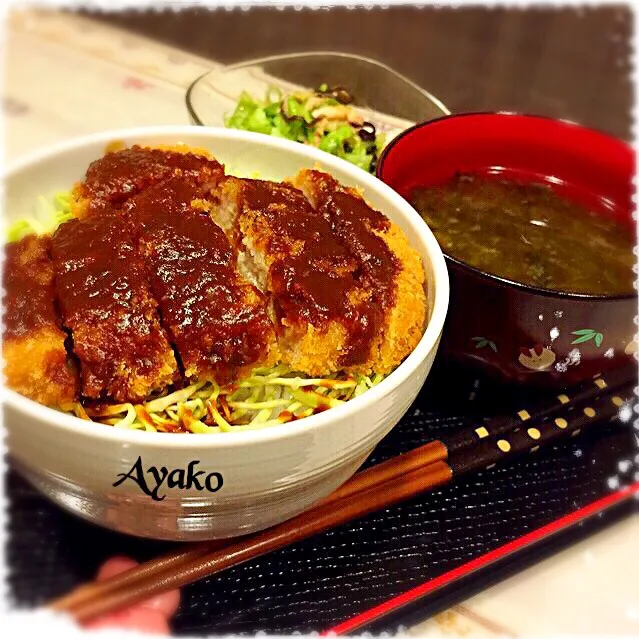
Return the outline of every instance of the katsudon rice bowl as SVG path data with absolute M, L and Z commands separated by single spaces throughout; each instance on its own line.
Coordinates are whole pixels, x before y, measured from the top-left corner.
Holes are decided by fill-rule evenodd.
M 438 347 L 448 304 L 448 275 L 442 253 L 431 231 L 407 202 L 379 180 L 343 160 L 296 143 L 242 131 L 177 126 L 105 132 L 58 145 L 26 157 L 6 173 L 4 277 L 4 412 L 11 463 L 28 481 L 60 506 L 94 523 L 129 534 L 166 540 L 202 540 L 236 536 L 269 527 L 309 508 L 348 479 L 409 408 L 428 375 Z

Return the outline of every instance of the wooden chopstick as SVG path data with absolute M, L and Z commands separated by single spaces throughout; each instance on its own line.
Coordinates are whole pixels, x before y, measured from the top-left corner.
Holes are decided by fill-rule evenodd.
M 179 549 L 161 557 L 146 562 L 123 572 L 104 582 L 93 582 L 80 586 L 67 595 L 57 599 L 51 604 L 51 608 L 57 610 L 70 610 L 94 597 L 103 596 L 112 591 L 131 584 L 180 567 L 203 555 L 243 538 L 239 537 L 234 539 L 216 540 L 189 545 L 187 549 Z M 313 509 L 333 503 L 339 500 L 348 498 L 363 490 L 374 487 L 438 461 L 444 461 L 447 456 L 446 446 L 440 441 L 435 440 L 401 455 L 359 472 L 339 488 L 314 506 Z
M 109 592 L 103 596 L 86 601 L 69 611 L 80 622 L 85 622 L 100 615 L 144 600 L 154 595 L 169 591 L 290 544 L 328 530 L 351 520 L 392 505 L 450 481 L 453 472 L 445 462 L 435 462 L 401 477 L 393 479 L 381 487 L 374 487 L 358 494 L 357 499 L 345 498 L 322 506 L 261 532 L 254 534 L 181 565 L 179 571 L 166 572 L 152 580 L 140 580 L 128 587 Z
M 102 596 L 107 593 L 146 579 L 170 570 L 174 570 L 194 559 L 218 548 L 226 547 L 229 543 L 229 539 L 222 539 L 193 544 L 161 556 L 122 572 L 102 582 L 90 582 L 77 587 L 68 594 L 57 599 L 50 607 L 56 610 L 70 610 L 97 596 Z
M 468 460 L 454 464 L 454 470 L 443 461 L 449 456 L 445 442 L 435 441 L 359 473 L 337 491 L 310 510 L 284 523 L 262 532 L 240 538 L 218 542 L 205 542 L 144 564 L 105 582 L 83 586 L 49 605 L 52 609 L 69 612 L 81 621 L 87 621 L 95 616 L 186 584 L 293 542 L 407 498 L 446 482 L 464 470 L 474 470 L 477 464 L 470 450 L 462 451 Z M 603 390 L 599 384 L 597 389 L 602 405 L 596 413 L 596 420 L 590 414 L 578 413 L 571 421 L 570 428 L 553 428 L 544 433 L 545 441 L 576 431 L 590 422 L 613 417 L 619 409 L 618 402 L 610 402 L 610 398 L 619 399 L 618 393 L 632 392 L 632 384 L 625 384 L 621 389 L 616 385 L 606 384 Z M 478 455 L 484 466 L 507 453 L 515 454 L 533 448 L 526 435 L 520 433 L 506 451 L 495 445 L 505 440 L 482 441 L 489 454 Z M 513 422 L 513 431 L 521 431 L 517 422 Z M 594 398 L 591 394 L 587 394 L 586 402 Z

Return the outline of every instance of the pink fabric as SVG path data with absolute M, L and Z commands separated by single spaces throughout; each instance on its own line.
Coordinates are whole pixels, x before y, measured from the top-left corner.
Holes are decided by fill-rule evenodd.
M 154 634 L 166 635 L 170 634 L 169 621 L 179 607 L 180 595 L 179 591 L 175 590 L 152 598 L 121 611 L 105 615 L 83 625 L 88 629 L 113 628 L 122 628 Z M 97 581 L 103 581 L 135 566 L 139 563 L 127 557 L 113 557 L 103 564 L 97 575 Z

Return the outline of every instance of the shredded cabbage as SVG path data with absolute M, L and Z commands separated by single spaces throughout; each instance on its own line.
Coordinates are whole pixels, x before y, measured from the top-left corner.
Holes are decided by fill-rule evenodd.
M 9 242 L 17 241 L 30 234 L 45 234 L 52 233 L 59 225 L 73 217 L 71 211 L 71 201 L 72 197 L 69 192 L 62 192 L 55 195 L 52 202 L 43 196 L 37 198 L 36 204 L 33 216 L 22 218 L 11 224 L 6 234 L 7 240 Z
M 333 375 L 323 378 L 311 378 L 292 371 L 280 364 L 270 368 L 255 368 L 249 377 L 232 387 L 221 388 L 216 382 L 198 382 L 171 392 L 167 391 L 142 404 L 135 405 L 131 403 L 107 404 L 97 407 L 85 406 L 78 402 L 62 407 L 63 411 L 87 420 L 100 422 L 117 428 L 150 431 L 204 433 L 218 433 L 262 429 L 296 420 L 339 405 L 361 394 L 382 380 L 384 375 L 364 376 Z M 7 230 L 8 241 L 16 241 L 28 234 L 52 233 L 58 225 L 71 218 L 71 193 L 58 193 L 51 202 L 43 197 L 39 198 L 34 216 L 18 220 Z
M 281 364 L 270 368 L 256 368 L 250 377 L 234 387 L 222 388 L 214 382 L 199 382 L 135 406 L 129 403 L 109 405 L 95 409 L 89 407 L 85 410 L 91 419 L 120 428 L 169 432 L 218 433 L 262 429 L 300 419 L 342 404 L 377 384 L 383 379 L 383 375 L 365 376 L 331 376 L 324 378 L 311 379 L 293 372 Z

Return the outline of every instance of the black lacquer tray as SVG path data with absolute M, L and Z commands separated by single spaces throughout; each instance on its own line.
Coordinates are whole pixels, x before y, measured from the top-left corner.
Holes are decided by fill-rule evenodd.
M 577 437 L 573 437 L 529 455 L 463 478 L 448 486 L 191 585 L 182 591 L 182 604 L 172 624 L 175 635 L 254 634 L 260 630 L 272 634 L 331 630 L 338 633 L 391 631 L 418 622 L 630 512 L 638 503 L 632 496 L 637 450 L 632 423 L 597 424 Z M 126 537 L 85 523 L 49 503 L 9 469 L 6 486 L 9 500 L 7 553 L 10 595 L 14 606 L 35 607 L 92 577 L 101 563 L 114 554 L 131 556 L 140 561 L 169 549 L 171 544 Z M 367 466 L 511 408 L 537 391 L 507 388 L 471 372 L 437 362 L 431 376 L 404 418 L 376 449 Z

